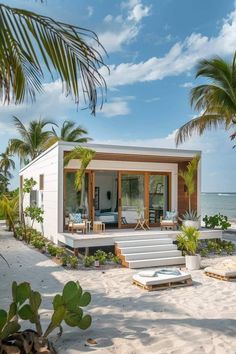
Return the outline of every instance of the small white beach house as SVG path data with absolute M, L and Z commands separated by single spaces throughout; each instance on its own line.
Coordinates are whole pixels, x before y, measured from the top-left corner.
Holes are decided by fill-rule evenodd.
M 189 161 L 197 154 L 201 154 L 200 151 L 169 149 L 92 144 L 83 144 L 97 152 L 87 169 L 84 184 L 81 192 L 77 192 L 74 185 L 75 172 L 80 168 L 80 160 L 72 160 L 65 168 L 63 161 L 65 154 L 76 146 L 76 143 L 58 142 L 51 147 L 23 168 L 20 172 L 20 188 L 23 186 L 23 179 L 33 177 L 37 182 L 33 192 L 25 198 L 25 206 L 35 203 L 44 208 L 44 220 L 43 225 L 36 225 L 39 230 L 43 227 L 44 235 L 57 243 L 58 234 L 66 232 L 68 228 L 68 214 L 80 211 L 89 221 L 99 220 L 106 224 L 106 229 L 125 229 L 134 227 L 137 219 L 137 208 L 141 209 L 151 228 L 159 226 L 160 218 L 168 209 L 178 211 L 179 215 L 183 214 L 188 207 L 188 199 L 183 179 L 178 176 L 178 171 L 185 168 Z M 196 190 L 192 198 L 192 206 L 200 216 L 201 165 L 200 162 L 196 180 Z

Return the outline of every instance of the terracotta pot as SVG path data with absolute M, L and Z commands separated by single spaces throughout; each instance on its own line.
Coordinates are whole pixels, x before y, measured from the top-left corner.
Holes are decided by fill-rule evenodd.
M 185 256 L 186 268 L 189 270 L 199 270 L 201 265 L 201 256 L 198 254 L 193 256 L 191 255 L 187 255 Z

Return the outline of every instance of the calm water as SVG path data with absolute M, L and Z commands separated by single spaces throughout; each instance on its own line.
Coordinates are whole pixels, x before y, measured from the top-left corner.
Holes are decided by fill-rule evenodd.
M 202 216 L 203 218 L 206 214 L 208 215 L 212 215 L 216 214 L 220 212 L 221 214 L 226 215 L 229 219 L 230 220 L 236 222 L 236 193 L 202 193 L 201 196 Z

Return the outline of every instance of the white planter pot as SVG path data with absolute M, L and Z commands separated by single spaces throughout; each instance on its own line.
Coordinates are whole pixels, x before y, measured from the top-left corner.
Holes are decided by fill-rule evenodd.
M 189 227 L 193 227 L 197 229 L 201 228 L 200 227 L 200 223 L 199 221 L 187 220 L 183 220 L 182 224 L 184 225 L 182 226 Z
M 201 256 L 197 254 L 198 255 L 193 256 L 187 255 L 185 256 L 186 268 L 189 270 L 199 270 L 201 265 Z
M 97 267 L 101 266 L 100 265 L 99 260 L 95 260 L 94 262 L 94 266 Z

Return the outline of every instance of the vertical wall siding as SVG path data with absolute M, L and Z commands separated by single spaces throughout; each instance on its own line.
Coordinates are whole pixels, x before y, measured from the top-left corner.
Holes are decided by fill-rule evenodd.
M 44 189 L 43 194 L 44 198 L 43 202 L 44 208 L 44 221 L 42 225 L 35 223 L 34 226 L 37 230 L 44 232 L 45 237 L 57 243 L 58 215 L 58 209 L 57 205 L 58 201 L 58 150 L 59 149 L 55 148 L 50 151 L 44 155 L 20 173 L 24 178 L 32 178 L 38 183 L 34 188 L 35 190 L 39 190 L 40 175 L 44 174 Z M 30 200 L 29 195 L 26 195 L 24 201 L 24 208 L 28 206 Z
M 178 177 L 178 209 L 180 217 L 184 214 L 187 209 L 188 211 L 188 196 L 186 192 L 184 190 L 184 183 L 183 179 L 179 176 Z M 198 193 L 197 180 L 197 175 L 195 181 L 196 186 L 195 187 L 195 191 L 193 195 L 192 194 L 191 202 L 192 208 L 193 210 L 197 210 L 197 197 Z M 186 169 L 188 162 L 181 162 L 179 163 L 178 164 L 178 171 Z

